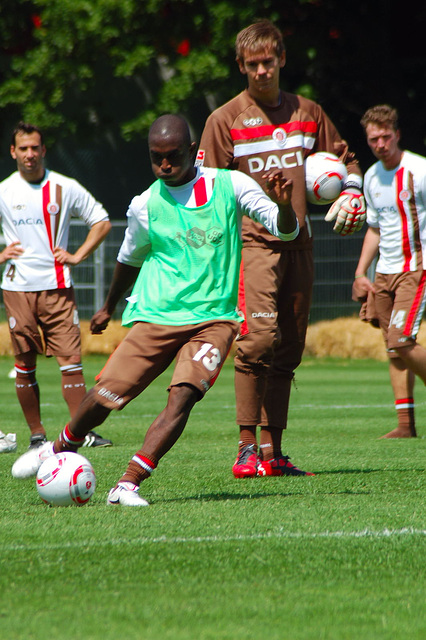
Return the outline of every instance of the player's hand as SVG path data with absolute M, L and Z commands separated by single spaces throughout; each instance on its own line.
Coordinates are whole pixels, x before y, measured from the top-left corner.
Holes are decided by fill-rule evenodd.
M 359 276 L 354 279 L 352 287 L 352 300 L 358 302 L 362 302 L 366 300 L 368 295 L 369 291 L 375 292 L 374 286 L 367 276 Z
M 56 262 L 59 262 L 59 264 L 72 264 L 71 258 L 71 254 L 65 249 L 62 249 L 62 247 L 55 247 L 53 250 L 53 257 L 55 258 Z
M 24 249 L 22 247 L 19 241 L 15 241 L 6 247 L 0 254 L 0 264 L 5 262 L 8 260 L 16 259 L 20 257 L 24 253 Z
M 109 323 L 111 318 L 111 314 L 107 312 L 104 308 L 102 308 L 95 313 L 91 320 L 90 325 L 90 330 L 92 334 L 102 334 L 107 327 Z
M 333 231 L 343 236 L 351 234 L 361 229 L 366 218 L 366 207 L 365 198 L 359 190 L 354 188 L 349 188 L 341 193 L 338 199 L 333 204 L 328 211 L 325 217 L 325 221 L 329 221 L 336 220 Z
M 80 262 L 83 260 L 75 254 L 73 254 L 62 248 L 58 246 L 54 248 L 53 253 L 56 261 L 61 264 L 65 264 L 73 266 L 80 264 Z
M 265 189 L 266 193 L 275 203 L 282 205 L 290 205 L 291 201 L 293 186 L 293 181 L 285 178 L 281 170 L 277 170 L 263 175 L 262 179 L 266 180 Z

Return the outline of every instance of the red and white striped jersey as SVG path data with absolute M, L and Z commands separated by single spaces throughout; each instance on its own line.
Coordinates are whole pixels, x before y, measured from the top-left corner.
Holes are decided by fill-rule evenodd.
M 392 170 L 386 170 L 380 161 L 371 166 L 365 174 L 364 190 L 367 202 L 367 221 L 369 225 L 380 229 L 379 258 L 376 268 L 379 273 L 392 274 L 416 270 L 422 268 L 426 269 L 426 158 L 404 150 L 399 166 Z
M 57 246 L 67 249 L 71 217 L 79 217 L 90 227 L 97 222 L 108 220 L 108 214 L 101 204 L 84 188 L 76 181 L 53 171 L 46 170 L 44 180 L 38 184 L 29 183 L 16 172 L 0 183 L 0 219 L 6 246 L 18 240 L 25 251 L 20 257 L 7 262 L 4 269 L 1 288 L 12 291 L 37 291 L 72 287 L 72 280 L 69 266 L 58 264 L 53 255 L 53 249 Z

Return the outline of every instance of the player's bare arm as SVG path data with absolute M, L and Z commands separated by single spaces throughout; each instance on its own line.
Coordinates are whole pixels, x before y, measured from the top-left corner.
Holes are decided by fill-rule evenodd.
M 279 231 L 284 234 L 292 233 L 296 229 L 297 225 L 296 215 L 293 209 L 291 202 L 293 187 L 293 181 L 286 179 L 281 170 L 276 170 L 263 175 L 262 179 L 266 180 L 265 186 L 265 190 L 267 194 L 272 200 L 278 204 L 280 212 L 277 223 Z
M 124 264 L 117 261 L 116 263 L 110 288 L 103 306 L 94 315 L 91 320 L 90 327 L 91 334 L 101 334 L 106 328 L 118 303 L 126 292 L 135 282 L 140 270 L 139 268 Z
M 0 254 L 0 264 L 2 264 L 8 260 L 15 259 L 19 258 L 24 252 L 24 250 L 21 245 L 19 241 L 15 241 L 6 247 Z
M 359 261 L 355 272 L 355 276 L 352 291 L 352 299 L 355 301 L 364 301 L 369 291 L 375 292 L 374 285 L 367 276 L 367 272 L 374 259 L 378 252 L 380 236 L 380 232 L 378 228 L 370 227 L 367 230 L 364 240 Z
M 111 229 L 111 224 L 108 219 L 94 224 L 91 228 L 84 242 L 73 255 L 65 249 L 59 246 L 55 247 L 53 253 L 56 260 L 61 264 L 77 265 L 83 261 L 95 251 L 95 250 L 102 242 Z

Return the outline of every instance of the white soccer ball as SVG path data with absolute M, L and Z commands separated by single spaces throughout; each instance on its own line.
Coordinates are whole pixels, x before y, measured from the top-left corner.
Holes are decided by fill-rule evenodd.
M 339 196 L 347 177 L 347 170 L 345 165 L 336 155 L 326 152 L 317 152 L 307 157 L 305 164 L 306 196 L 309 203 L 321 205 L 333 203 Z
M 55 506 L 82 505 L 87 503 L 95 492 L 96 484 L 96 477 L 91 463 L 82 455 L 71 452 L 63 452 L 48 457 L 39 468 L 36 479 L 37 490 L 42 500 L 46 503 Z

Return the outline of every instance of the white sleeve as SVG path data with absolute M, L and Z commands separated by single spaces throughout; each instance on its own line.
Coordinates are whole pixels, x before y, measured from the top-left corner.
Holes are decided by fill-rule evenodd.
M 139 196 L 134 197 L 126 213 L 128 224 L 125 233 L 124 239 L 118 253 L 117 260 L 122 263 L 132 266 L 140 268 L 146 257 L 151 247 L 149 236 L 149 222 L 147 204 L 149 197 L 149 189 Z
M 71 214 L 74 217 L 79 217 L 90 227 L 99 222 L 104 221 L 109 219 L 109 215 L 101 203 L 96 200 L 91 193 L 84 188 L 80 183 L 72 179 L 71 182 L 72 186 L 73 198 Z
M 298 225 L 292 233 L 288 234 L 283 234 L 278 230 L 277 221 L 279 210 L 277 204 L 272 201 L 254 179 L 247 175 L 239 171 L 232 171 L 230 172 L 238 209 L 241 215 L 247 215 L 252 219 L 260 223 L 273 235 L 285 241 L 289 241 L 295 239 L 299 233 L 299 229 Z
M 371 182 L 370 178 L 370 174 L 368 172 L 365 176 L 364 183 L 364 194 L 367 206 L 367 216 L 366 220 L 368 225 L 374 228 L 379 228 L 378 212 L 374 206 L 370 194 L 370 186 Z

